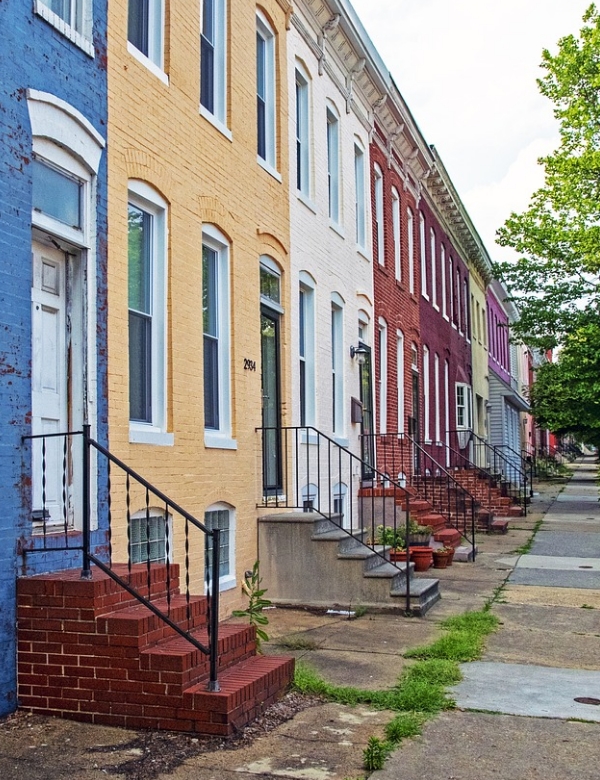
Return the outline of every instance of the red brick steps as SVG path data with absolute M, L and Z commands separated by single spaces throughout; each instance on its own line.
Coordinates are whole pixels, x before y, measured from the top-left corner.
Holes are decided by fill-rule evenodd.
M 18 579 L 18 678 L 20 706 L 33 711 L 82 721 L 134 728 L 169 729 L 227 736 L 243 726 L 284 693 L 293 676 L 293 658 L 256 656 L 255 629 L 247 625 L 219 624 L 219 671 L 220 693 L 207 692 L 210 659 L 94 566 L 92 580 L 80 580 L 78 570 Z M 202 595 L 186 598 L 179 593 L 178 566 L 168 566 L 171 591 L 170 619 L 177 625 L 190 630 L 198 642 L 209 645 L 206 624 L 207 600 Z M 144 566 L 133 567 L 130 575 L 125 567 L 118 567 L 131 586 L 147 594 L 149 578 L 153 603 L 166 609 L 167 565 L 153 564 L 149 574 Z

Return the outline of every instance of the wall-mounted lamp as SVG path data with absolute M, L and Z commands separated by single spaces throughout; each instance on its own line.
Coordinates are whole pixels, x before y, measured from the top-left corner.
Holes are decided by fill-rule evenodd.
M 365 346 L 359 345 L 358 347 L 350 346 L 350 354 L 352 359 L 356 357 L 359 365 L 363 365 L 365 361 L 367 355 L 369 351 Z

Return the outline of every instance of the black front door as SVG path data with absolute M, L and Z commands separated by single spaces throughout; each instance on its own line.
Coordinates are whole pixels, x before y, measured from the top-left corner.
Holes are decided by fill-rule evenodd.
M 263 486 L 266 496 L 275 494 L 282 489 L 281 444 L 280 379 L 280 324 L 279 315 L 263 307 L 261 311 L 262 405 L 263 446 Z
M 371 348 L 360 342 L 360 347 L 364 349 L 364 362 L 359 366 L 360 378 L 360 400 L 362 404 L 361 439 L 361 456 L 363 461 L 362 472 L 363 479 L 372 479 L 374 472 L 375 461 L 374 444 L 373 407 L 373 392 Z

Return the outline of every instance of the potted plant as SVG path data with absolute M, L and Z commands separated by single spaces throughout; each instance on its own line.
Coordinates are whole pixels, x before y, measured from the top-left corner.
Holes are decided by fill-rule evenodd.
M 445 547 L 441 547 L 433 550 L 433 562 L 434 568 L 442 569 L 447 567 L 450 553 L 449 549 Z
M 416 573 L 426 571 L 431 567 L 433 560 L 433 549 L 428 546 L 410 546 L 410 559 L 414 564 Z
M 411 521 L 409 529 L 409 539 L 411 545 L 415 545 L 428 546 L 431 535 L 433 531 L 432 527 L 419 525 L 416 521 Z
M 393 550 L 400 549 L 404 549 L 405 545 L 405 533 L 404 528 L 398 527 L 378 525 L 375 539 L 375 543 L 391 548 Z

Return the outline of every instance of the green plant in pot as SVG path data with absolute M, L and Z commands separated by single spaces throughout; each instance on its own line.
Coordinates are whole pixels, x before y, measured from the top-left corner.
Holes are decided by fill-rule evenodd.
M 375 543 L 396 550 L 404 549 L 406 544 L 405 539 L 405 532 L 404 528 L 378 525 L 375 539 Z
M 411 521 L 409 529 L 409 540 L 411 545 L 428 545 L 433 530 L 431 526 L 424 526 L 420 525 L 415 521 Z

